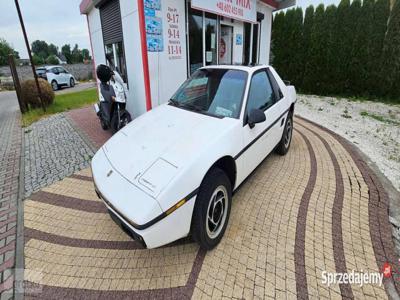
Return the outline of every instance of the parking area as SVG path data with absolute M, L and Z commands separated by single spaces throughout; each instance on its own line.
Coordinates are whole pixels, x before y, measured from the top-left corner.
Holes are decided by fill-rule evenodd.
M 321 298 L 387 298 L 397 292 L 398 282 L 391 277 L 383 279 L 383 285 L 375 284 L 356 285 L 344 284 L 327 285 L 323 280 L 324 271 L 345 273 L 358 272 L 368 273 L 381 272 L 385 263 L 390 263 L 395 274 L 399 265 L 394 250 L 388 218 L 388 197 L 378 179 L 355 149 L 342 138 L 302 119 L 296 118 L 292 148 L 285 157 L 272 154 L 262 163 L 234 195 L 230 221 L 224 237 L 215 250 L 204 252 L 188 238 L 158 249 L 144 249 L 124 233 L 111 219 L 94 191 L 90 170 L 86 169 L 32 194 L 24 203 L 25 280 L 28 287 L 36 287 L 25 291 L 28 298 L 52 299 L 61 297 L 117 299 L 126 298 L 218 298 L 225 297 L 241 299 L 262 298 L 294 299 Z M 94 136 L 97 145 L 101 144 L 101 137 Z M 72 118 L 79 123 L 79 112 Z M 86 133 L 90 138 L 93 131 L 87 129 Z

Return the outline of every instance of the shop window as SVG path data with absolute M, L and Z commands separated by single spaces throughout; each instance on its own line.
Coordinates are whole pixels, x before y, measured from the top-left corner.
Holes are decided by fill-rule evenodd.
M 127 71 L 125 57 L 124 52 L 123 41 L 115 43 L 106 45 L 105 48 L 106 58 L 107 62 L 111 67 L 116 69 L 119 72 L 125 83 L 127 83 Z
M 214 65 L 218 63 L 217 58 L 217 16 L 215 15 L 210 14 L 206 13 L 205 16 L 205 36 L 206 58 L 206 65 Z
M 98 7 L 100 11 L 100 15 L 103 39 L 105 47 L 106 61 L 120 73 L 124 81 L 127 82 L 127 71 L 125 59 L 123 39 L 122 22 L 120 8 L 120 4 L 119 0 L 110 0 L 108 1 L 100 1 L 96 7 Z
M 189 52 L 190 70 L 190 74 L 193 74 L 195 71 L 203 66 L 203 12 L 193 9 L 189 6 L 188 11 L 189 9 L 188 19 L 189 17 Z

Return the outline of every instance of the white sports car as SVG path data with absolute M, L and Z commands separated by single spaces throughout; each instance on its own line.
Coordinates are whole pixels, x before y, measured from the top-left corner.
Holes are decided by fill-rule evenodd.
M 283 156 L 290 148 L 292 136 L 294 107 L 296 100 L 296 92 L 294 86 L 287 86 L 271 66 L 208 66 L 197 71 L 182 85 L 168 103 L 160 106 L 138 118 L 112 137 L 96 154 L 92 161 L 92 170 L 97 194 L 103 200 L 113 219 L 133 237 L 149 248 L 159 247 L 189 235 L 204 249 L 211 249 L 219 243 L 227 226 L 231 208 L 232 194 L 273 149 Z

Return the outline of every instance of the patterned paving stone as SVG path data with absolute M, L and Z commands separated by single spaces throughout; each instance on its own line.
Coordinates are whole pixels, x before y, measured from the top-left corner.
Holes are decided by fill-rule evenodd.
M 157 249 L 144 249 L 114 224 L 99 200 L 95 199 L 90 170 L 85 169 L 30 196 L 25 203 L 25 249 L 26 283 L 38 287 L 38 293 L 26 293 L 27 298 L 51 299 L 55 298 L 132 299 L 189 299 L 227 298 L 242 299 L 309 299 L 364 298 L 387 299 L 390 285 L 400 290 L 397 282 L 385 277 L 382 286 L 370 284 L 362 286 L 343 284 L 325 285 L 321 272 L 380 272 L 384 263 L 388 262 L 395 268 L 398 264 L 393 245 L 388 217 L 388 198 L 376 177 L 349 144 L 336 135 L 301 119 L 296 119 L 292 147 L 285 158 L 272 154 L 259 166 L 234 195 L 230 221 L 223 239 L 215 249 L 206 253 L 188 239 Z
M 89 146 L 74 129 L 64 114 L 58 114 L 37 122 L 25 129 L 25 195 L 28 197 L 31 193 L 71 175 L 77 171 L 88 167 L 90 160 L 94 153 Z

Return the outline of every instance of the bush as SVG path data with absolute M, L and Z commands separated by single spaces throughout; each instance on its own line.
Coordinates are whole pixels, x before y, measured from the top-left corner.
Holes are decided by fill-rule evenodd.
M 46 63 L 52 65 L 58 65 L 59 63 L 59 62 L 56 56 L 55 55 L 51 55 L 46 59 Z
M 41 108 L 41 103 L 38 94 L 37 88 L 35 80 L 25 80 L 21 85 L 21 91 L 22 97 L 27 104 L 32 108 Z M 46 107 L 50 105 L 54 102 L 55 95 L 50 84 L 46 81 L 42 79 L 39 79 L 39 83 L 41 90 L 42 99 Z

